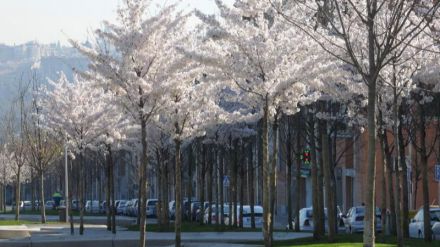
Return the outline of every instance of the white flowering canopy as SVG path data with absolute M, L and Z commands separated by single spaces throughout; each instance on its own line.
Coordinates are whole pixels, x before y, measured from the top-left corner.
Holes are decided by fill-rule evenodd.
M 185 33 L 187 15 L 177 11 L 177 5 L 170 5 L 163 8 L 155 15 L 147 15 L 147 9 L 152 5 L 151 1 L 141 0 L 127 0 L 118 10 L 118 19 L 117 23 L 104 22 L 104 28 L 95 31 L 96 42 L 91 48 L 74 41 L 70 42 L 90 60 L 89 70 L 83 73 L 84 76 L 91 78 L 100 83 L 105 88 L 115 92 L 118 101 L 132 117 L 135 123 L 140 124 L 139 120 L 149 121 L 157 117 L 158 112 L 164 104 L 163 97 L 165 88 L 161 85 L 167 78 L 175 76 L 185 64 L 179 59 L 176 47 L 182 43 L 185 38 Z
M 0 174 L 1 176 L 0 183 L 4 185 L 9 184 L 13 182 L 15 173 L 14 172 L 14 166 L 13 162 L 14 162 L 7 153 L 5 149 L 3 149 L 0 153 Z
M 69 82 L 65 75 L 62 73 L 58 81 L 49 81 L 49 88 L 42 89 L 42 95 L 39 102 L 42 106 L 43 111 L 41 117 L 42 123 L 49 129 L 57 133 L 62 135 L 67 144 L 70 151 L 74 153 L 82 152 L 86 148 L 94 148 L 97 142 L 101 142 L 101 137 L 107 133 L 113 134 L 106 142 L 113 142 L 109 139 L 122 135 L 109 129 L 115 119 L 119 119 L 119 112 L 114 103 L 114 95 L 110 92 L 105 92 L 102 88 L 96 87 L 93 82 L 75 78 L 74 82 Z
M 196 12 L 198 17 L 206 24 L 202 30 L 205 39 L 198 50 L 188 53 L 193 57 L 205 64 L 218 69 L 217 80 L 236 92 L 237 101 L 256 111 L 260 118 L 263 112 L 264 101 L 268 101 L 269 115 L 272 119 L 281 112 L 288 115 L 296 113 L 299 109 L 298 104 L 302 103 L 307 104 L 316 100 L 319 95 L 310 93 L 312 88 L 318 86 L 325 80 L 332 80 L 335 75 L 334 64 L 332 63 L 316 43 L 312 42 L 308 36 L 301 32 L 292 28 L 270 8 L 270 4 L 265 4 L 255 1 L 237 1 L 232 8 L 217 0 L 217 5 L 220 10 L 220 18 L 205 15 L 200 12 Z

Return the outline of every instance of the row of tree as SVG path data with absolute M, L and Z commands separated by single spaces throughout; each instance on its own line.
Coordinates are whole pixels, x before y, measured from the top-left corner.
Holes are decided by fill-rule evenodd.
M 407 233 L 408 217 L 406 175 L 393 167 L 392 158 L 394 151 L 396 167 L 405 167 L 405 146 L 411 139 L 421 156 L 425 218 L 425 239 L 430 240 L 427 159 L 431 150 L 427 149 L 426 136 L 427 118 L 426 105 L 431 102 L 438 87 L 436 71 L 438 62 L 437 31 L 438 1 L 374 0 L 356 1 L 334 0 L 304 1 L 236 1 L 232 7 L 216 0 L 219 16 L 211 16 L 195 11 L 199 23 L 194 30 L 189 23 L 194 13 L 181 12 L 176 4 L 167 6 L 148 16 L 149 1 L 127 0 L 118 10 L 118 21 L 114 23 L 104 22 L 104 28 L 96 30 L 94 43 L 90 48 L 72 40 L 71 44 L 90 60 L 89 70 L 79 72 L 75 81 L 69 82 L 64 75 L 59 80 L 37 90 L 34 97 L 35 104 L 31 122 L 35 125 L 34 131 L 27 131 L 24 123 L 17 133 L 36 133 L 34 138 L 18 138 L 7 141 L 6 147 L 15 147 L 6 154 L 14 156 L 16 181 L 20 181 L 21 168 L 20 147 L 25 141 L 34 142 L 36 170 L 43 173 L 52 156 L 46 152 L 56 146 L 46 141 L 54 139 L 67 146 L 71 158 L 77 160 L 76 167 L 79 175 L 80 233 L 83 234 L 84 196 L 85 190 L 83 182 L 86 150 L 98 150 L 106 155 L 110 185 L 113 177 L 113 152 L 127 148 L 140 153 L 139 182 L 139 212 L 140 246 L 145 246 L 147 168 L 155 156 L 157 160 L 159 184 L 163 189 L 170 178 L 161 164 L 171 151 L 174 161 L 174 175 L 176 212 L 182 212 L 182 148 L 203 136 L 201 158 L 207 160 L 205 148 L 214 146 L 212 153 L 221 154 L 227 149 L 240 150 L 239 141 L 255 134 L 259 141 L 257 165 L 249 167 L 262 170 L 263 228 L 265 246 L 272 246 L 276 195 L 276 182 L 280 146 L 280 127 L 287 128 L 289 150 L 300 150 L 301 145 L 309 145 L 311 152 L 313 208 L 316 219 L 314 235 L 317 239 L 324 235 L 324 204 L 329 212 L 328 238 L 333 242 L 336 231 L 335 163 L 338 159 L 334 143 L 338 130 L 350 128 L 357 133 L 368 127 L 368 188 L 365 199 L 366 206 L 364 246 L 375 246 L 375 220 L 376 138 L 379 137 L 388 176 L 386 187 L 395 198 L 389 202 L 394 217 L 392 221 L 401 246 Z M 232 177 L 232 193 L 237 199 L 238 180 L 238 156 L 233 155 L 228 161 Z M 292 176 L 292 163 L 296 163 L 297 183 L 301 163 L 293 151 L 286 151 L 289 184 Z M 182 214 L 175 213 L 176 246 L 180 246 Z M 205 163 L 208 174 L 212 174 L 213 165 L 222 171 L 219 155 Z M 160 213 L 166 222 L 168 197 L 161 191 Z M 418 132 L 408 130 L 406 139 L 404 126 L 414 122 L 421 126 Z M 390 150 L 389 129 L 393 137 L 394 148 Z M 250 131 L 249 127 L 256 124 L 260 126 L 257 131 Z M 110 190 L 109 195 L 114 204 L 114 193 Z M 402 185 L 404 203 L 400 203 Z M 297 203 L 295 212 L 297 219 L 299 207 Z M 289 207 L 289 225 L 292 217 Z

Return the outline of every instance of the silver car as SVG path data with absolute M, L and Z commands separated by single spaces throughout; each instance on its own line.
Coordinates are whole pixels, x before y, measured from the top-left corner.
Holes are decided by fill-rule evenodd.
M 120 215 L 124 214 L 124 213 L 126 206 L 127 201 L 125 200 L 119 200 L 119 204 L 117 206 L 116 210 L 116 214 Z
M 146 203 L 146 216 L 148 217 L 152 217 L 157 216 L 156 213 L 156 204 L 158 203 L 158 199 L 148 199 Z
M 123 214 L 127 216 L 131 216 L 131 211 L 134 201 L 132 200 L 128 200 L 125 205 Z
M 302 208 L 299 213 L 299 222 L 300 230 L 303 231 L 312 231 L 314 227 L 313 222 L 313 208 L 311 207 L 307 207 L 309 208 Z M 325 221 L 324 226 L 326 229 L 328 225 L 327 222 L 327 208 L 325 208 L 324 211 L 325 217 Z M 291 226 L 295 226 L 295 221 L 293 221 Z M 285 228 L 289 230 L 289 225 L 288 224 Z
M 356 206 L 358 207 L 353 207 L 349 209 L 348 214 L 343 217 L 346 230 L 347 233 L 363 232 L 364 228 L 364 224 L 365 208 L 364 206 Z M 382 230 L 381 219 L 381 212 L 380 208 L 376 207 L 376 222 L 375 220 L 376 226 L 375 225 L 376 231 L 380 231 Z

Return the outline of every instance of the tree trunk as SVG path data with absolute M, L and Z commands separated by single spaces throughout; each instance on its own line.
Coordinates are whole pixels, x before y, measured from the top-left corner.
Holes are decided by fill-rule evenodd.
M 69 187 L 69 204 L 70 202 L 69 211 L 69 219 L 71 235 L 74 235 L 74 226 L 73 211 L 73 207 L 72 209 L 73 203 L 72 204 L 73 198 L 73 187 L 72 185 L 73 179 L 69 179 L 68 181 L 69 183 L 65 185 Z M 72 161 L 70 161 L 68 168 L 69 174 L 75 175 L 73 170 L 72 167 Z M 78 197 L 76 197 L 76 209 L 78 205 Z M 68 157 L 67 154 L 66 157 Z
M 110 190 L 111 200 L 111 204 L 109 208 L 111 213 L 111 225 L 112 233 L 115 234 L 116 234 L 116 209 L 115 198 L 114 179 L 114 164 L 112 150 L 110 146 L 108 146 L 109 157 L 110 161 L 109 160 L 110 170 L 110 174 L 109 172 L 110 178 Z
M 390 213 L 389 211 L 390 217 L 390 226 L 391 234 L 395 235 L 396 233 L 396 218 L 395 203 L 394 182 L 393 169 L 391 153 L 388 140 L 386 133 L 381 133 L 380 139 L 383 144 L 384 150 L 385 159 L 387 168 L 387 175 L 388 179 L 387 182 L 388 194 L 390 206 Z
M 41 223 L 45 224 L 46 222 L 46 214 L 44 205 L 45 200 L 44 195 L 44 175 L 43 170 L 39 170 L 38 173 L 39 173 L 40 181 L 40 203 Z
M 15 211 L 15 220 L 17 221 L 19 220 L 20 212 L 20 182 L 21 170 L 21 166 L 19 166 L 18 169 L 18 171 L 16 175 L 15 198 L 15 206 L 16 204 Z
M 249 148 L 248 153 L 248 183 L 249 197 L 249 201 L 251 213 L 251 228 L 254 229 L 256 228 L 255 219 L 255 214 L 254 207 L 255 203 L 254 186 L 254 176 L 253 157 L 253 143 L 251 142 L 248 147 Z
M 205 179 L 206 167 L 207 159 L 206 155 L 207 155 L 206 147 L 202 144 L 201 143 L 202 151 L 201 174 L 200 183 L 201 181 L 200 196 L 203 210 L 202 211 L 202 217 L 200 218 L 201 224 L 204 224 L 204 205 L 203 205 L 205 201 Z
M 269 119 L 268 99 L 266 96 L 264 104 L 264 111 L 262 129 L 263 138 L 262 156 L 263 181 L 263 214 L 264 222 L 263 227 L 264 243 L 265 247 L 272 247 L 272 233 L 270 230 L 271 221 L 270 208 L 270 168 L 268 162 L 268 123 Z
M 232 138 L 230 134 L 229 139 L 229 152 L 228 171 L 229 177 L 231 178 L 231 182 L 229 188 L 228 187 L 229 203 L 229 218 L 228 225 L 231 229 L 232 225 L 233 219 L 232 220 L 233 208 L 233 163 L 234 163 L 233 158 L 235 150 L 233 149 Z
M 380 129 L 378 133 L 380 144 L 382 151 L 383 160 L 385 169 L 384 168 L 384 172 L 386 171 L 388 179 L 386 181 L 388 185 L 382 189 L 384 190 L 388 189 L 388 195 L 386 192 L 384 198 L 389 197 L 389 215 L 387 214 L 385 219 L 386 223 L 386 230 L 384 226 L 383 231 L 389 230 L 392 235 L 396 235 L 396 226 L 395 195 L 394 191 L 393 166 L 391 152 L 390 148 L 387 134 L 384 125 L 382 111 L 378 112 L 379 119 Z M 384 208 L 386 207 L 386 203 L 383 207 Z
M 424 236 L 424 240 L 427 242 L 431 242 L 432 238 L 430 212 L 429 194 L 428 177 L 428 157 L 426 147 L 426 124 L 424 106 L 419 103 L 419 122 L 418 129 L 420 141 L 420 154 L 422 169 L 422 183 L 423 199 L 424 231 L 423 230 Z
M 270 212 L 271 216 L 270 223 L 270 229 L 269 227 L 271 234 L 273 231 L 274 219 L 276 211 L 275 210 L 275 206 L 277 195 L 276 197 L 277 192 L 276 187 L 276 178 L 278 158 L 279 133 L 279 125 L 278 114 L 276 114 L 275 119 L 273 126 L 273 136 L 274 134 L 273 143 L 273 154 L 270 170 L 271 173 L 270 178 L 270 194 L 271 198 L 270 205 Z
M 162 219 L 161 221 L 165 228 L 169 228 L 169 222 L 168 193 L 168 175 L 167 177 L 168 167 L 167 162 L 165 159 L 166 155 L 165 151 L 162 147 L 159 153 L 161 153 L 160 157 L 161 161 L 160 160 L 161 165 L 160 170 L 161 184 L 161 193 L 162 197 L 161 204 L 161 213 Z
M 333 199 L 332 192 L 335 188 L 332 184 L 331 179 L 332 174 L 331 173 L 332 169 L 331 168 L 329 150 L 329 137 L 327 131 L 327 124 L 326 120 L 321 120 L 321 131 L 322 151 L 322 155 L 324 170 L 323 169 L 324 174 L 325 186 L 324 185 L 326 195 L 325 197 L 327 206 L 328 218 L 328 238 L 329 242 L 334 242 L 335 238 L 336 214 L 336 210 L 334 207 L 334 203 Z
M 224 170 L 225 152 L 223 148 L 219 151 L 221 152 L 219 164 L 219 170 L 220 184 L 219 188 L 220 204 L 220 222 L 223 227 L 224 224 L 224 192 L 223 188 L 224 188 L 223 182 L 224 176 Z M 201 209 L 203 215 L 203 202 L 201 202 Z
M 35 178 L 33 172 L 34 174 L 34 169 L 31 168 L 31 208 L 32 212 L 34 212 L 36 211 L 35 202 Z M 41 168 L 41 163 L 37 166 Z M 44 222 L 41 223 L 45 223 L 45 220 Z M 40 199 L 41 201 L 41 198 Z
M 287 130 L 286 151 L 286 155 L 287 177 L 287 203 L 288 223 L 289 229 L 293 230 L 293 226 L 292 222 L 293 220 L 292 209 L 292 162 L 292 135 L 291 130 L 292 126 L 290 124 L 288 120 L 287 123 Z
M 1 182 L 0 185 L 0 211 L 5 212 L 3 211 L 4 205 L 4 186 Z
M 111 222 L 110 203 L 110 189 L 111 185 L 110 176 L 111 171 L 110 170 L 110 159 L 109 154 L 107 154 L 106 161 L 106 184 L 105 197 L 106 195 L 106 208 L 105 206 L 107 221 L 107 230 L 109 231 L 113 230 L 111 228 Z M 108 145 L 107 147 L 107 152 L 108 150 Z
M 238 156 L 239 148 L 238 144 L 239 140 L 235 138 L 234 143 L 234 156 L 232 180 L 232 194 L 233 198 L 232 199 L 233 203 L 233 207 L 230 212 L 233 217 L 232 222 L 233 220 L 233 227 L 237 227 L 238 226 L 237 221 L 238 212 L 237 208 L 238 202 L 238 190 L 237 192 L 238 184 Z
M 175 245 L 176 247 L 180 247 L 181 245 L 181 216 L 182 218 L 181 209 L 181 160 L 180 155 L 181 141 L 175 138 L 174 143 L 175 141 L 175 146 L 176 152 L 175 157 L 176 161 L 175 162 L 175 178 L 176 182 L 175 186 L 175 196 L 176 194 L 175 200 L 176 204 L 175 225 Z
M 407 171 L 408 171 L 407 167 L 405 151 L 405 146 L 403 136 L 403 121 L 402 117 L 404 113 L 402 107 L 400 107 L 399 112 L 400 123 L 398 133 L 400 157 L 401 166 L 402 170 L 402 230 L 403 238 L 409 238 L 409 213 L 408 184 L 408 176 Z
M 245 155 L 245 146 L 244 139 L 241 144 L 240 161 L 241 161 L 239 166 L 240 180 L 240 196 L 239 194 L 240 200 L 240 204 L 239 223 L 239 227 L 242 228 L 243 228 L 243 205 L 245 204 L 244 199 L 245 178 L 244 164 Z
M 386 174 L 388 171 L 387 166 L 387 162 L 385 157 L 386 155 L 385 154 L 382 135 L 383 130 L 381 124 L 381 130 L 379 130 L 378 136 L 380 140 L 382 155 L 383 170 L 382 175 L 382 189 L 381 194 L 382 192 L 381 203 L 382 206 L 381 213 L 382 235 L 384 236 L 389 235 L 389 230 L 387 218 L 388 218 L 387 209 L 387 203 L 388 205 L 387 198 L 388 198 L 387 194 L 387 190 L 386 181 L 387 183 Z
M 79 154 L 79 163 L 80 161 L 79 170 L 79 187 L 80 189 L 79 194 L 80 200 L 80 226 L 79 231 L 80 235 L 84 235 L 84 218 L 85 202 L 84 198 L 85 192 L 85 177 L 84 168 L 83 149 L 80 149 Z
M 300 199 L 302 195 L 300 187 L 301 177 L 301 165 L 302 161 L 299 155 L 298 154 L 295 158 L 296 162 L 295 184 L 295 192 L 296 196 L 295 207 L 295 222 L 294 231 L 298 233 L 301 229 L 300 228 L 300 207 L 301 209 Z M 298 153 L 301 153 L 302 150 L 300 142 L 299 120 L 297 117 L 295 120 L 295 128 L 297 129 L 295 138 L 296 144 L 296 148 Z
M 318 193 L 318 216 L 316 220 L 319 221 L 318 226 L 319 231 L 322 237 L 323 236 L 325 235 L 325 226 L 324 195 L 324 171 L 324 164 L 322 154 L 322 143 L 320 138 L 322 134 L 321 135 L 321 130 L 319 127 L 319 123 L 316 123 L 316 132 L 317 130 L 316 138 L 317 144 L 318 145 L 314 144 L 319 147 L 320 152 L 317 160 L 318 160 Z
M 163 187 L 162 178 L 163 180 L 162 171 L 162 165 L 159 148 L 155 148 L 156 161 L 156 165 L 157 177 L 158 183 L 157 181 L 158 187 L 158 202 L 156 206 L 157 221 L 160 231 L 164 231 L 163 216 L 163 209 L 164 205 L 163 196 Z
M 209 202 L 208 211 L 208 224 L 211 225 L 212 223 L 212 209 L 213 197 L 212 193 L 213 187 L 212 183 L 213 179 L 213 173 L 212 175 L 213 169 L 213 162 L 212 151 L 212 147 L 210 144 L 209 149 L 208 169 L 207 184 L 208 202 Z
M 192 188 L 192 174 L 193 156 L 193 152 L 191 144 L 188 148 L 189 150 L 189 155 L 188 160 L 189 158 L 188 167 L 188 179 L 189 177 L 188 186 L 188 202 L 189 212 L 188 217 L 189 215 L 189 221 L 192 222 L 193 220 L 193 213 L 191 208 L 192 198 L 192 193 L 193 195 Z
M 216 225 L 218 226 L 220 222 L 220 218 L 219 201 L 220 200 L 219 195 L 219 185 L 220 185 L 222 180 L 220 180 L 218 172 L 219 160 L 218 154 L 219 152 L 216 146 L 215 145 L 214 154 L 214 161 L 215 187 L 214 185 L 216 192 L 215 190 L 215 195 L 216 201 L 215 199 L 216 211 Z
M 318 168 L 317 159 L 315 131 L 315 124 L 313 120 L 313 115 L 310 114 L 309 119 L 310 119 L 309 124 L 310 126 L 309 137 L 311 152 L 311 165 L 312 187 L 312 196 L 313 214 L 315 219 L 314 221 L 313 236 L 316 241 L 322 238 L 323 234 L 324 233 L 320 232 L 321 227 L 320 225 L 321 221 L 319 218 L 320 214 L 319 213 L 320 202 L 319 204 L 319 197 Z
M 403 247 L 403 242 L 401 218 L 401 204 L 400 173 L 400 161 L 399 159 L 400 155 L 399 130 L 398 123 L 399 119 L 398 112 L 397 91 L 397 87 L 394 87 L 394 100 L 393 104 L 394 122 L 394 133 L 395 153 L 395 163 L 394 161 L 395 169 L 395 186 L 396 192 L 395 201 L 396 211 L 395 209 L 396 215 L 396 223 L 397 243 L 399 247 Z M 396 82 L 395 72 L 393 75 L 393 81 Z M 395 86 L 398 83 L 394 83 Z M 394 68 L 394 63 L 393 66 Z
M 168 173 L 169 169 L 168 164 L 168 153 L 166 150 L 166 154 L 164 150 L 164 155 L 161 157 L 166 157 L 166 159 L 163 163 L 162 171 L 163 173 L 162 184 L 163 182 L 162 191 L 163 189 L 162 195 L 163 193 L 163 211 L 164 209 L 163 216 L 163 225 L 164 223 L 168 229 L 169 225 L 169 209 L 168 205 L 169 199 L 168 190 L 169 192 L 169 187 L 168 178 L 169 180 Z
M 365 213 L 364 224 L 363 243 L 364 247 L 375 247 L 375 201 L 376 159 L 376 88 L 378 69 L 376 66 L 375 57 L 376 59 L 375 34 L 376 33 L 375 26 L 375 16 L 377 12 L 377 1 L 373 1 L 368 8 L 368 16 L 366 24 L 368 31 L 368 45 L 369 73 L 367 77 L 368 79 L 368 105 L 367 109 L 368 113 L 368 153 L 367 176 L 366 183 L 368 186 L 365 195 Z
M 147 151 L 148 153 L 147 144 L 147 131 L 146 120 L 141 117 L 141 136 L 142 152 L 140 168 L 140 176 L 139 193 L 140 191 L 139 200 L 139 224 L 139 230 L 140 238 L 139 247 L 145 247 L 146 233 L 145 235 L 146 221 L 146 192 L 147 180 L 146 176 L 147 162 Z M 140 115 L 143 116 L 142 112 Z M 177 205 L 177 200 L 176 203 Z

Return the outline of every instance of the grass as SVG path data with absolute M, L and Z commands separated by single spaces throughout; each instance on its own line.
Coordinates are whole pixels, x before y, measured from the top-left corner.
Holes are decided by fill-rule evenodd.
M 362 247 L 362 234 L 356 234 L 350 235 L 346 234 L 342 234 L 337 236 L 334 243 L 329 243 L 325 240 L 315 240 L 312 238 L 306 238 L 284 241 L 276 241 L 274 246 L 281 247 L 303 246 L 310 247 Z M 440 246 L 440 241 L 434 241 L 430 243 L 426 243 L 422 240 L 418 239 L 407 239 L 403 242 L 405 247 L 433 247 Z M 387 237 L 377 236 L 376 241 L 376 247 L 392 247 L 396 246 L 396 241 L 395 237 Z
M 41 224 L 41 222 L 37 221 L 33 221 L 21 220 L 17 221 L 13 220 L 0 220 L 0 226 L 8 226 L 23 225 L 37 224 Z M 58 222 L 48 222 L 45 224 L 61 224 Z
M 20 215 L 39 215 L 42 213 L 38 210 L 33 210 L 35 211 L 29 210 L 23 210 L 25 211 L 20 211 Z M 46 210 L 46 216 L 58 216 L 59 214 L 58 210 Z M 105 214 L 96 214 L 86 213 L 83 215 L 88 216 L 105 216 Z M 15 216 L 15 211 L 8 211 L 4 212 L 1 212 L 0 214 L 14 214 Z M 80 215 L 79 211 L 72 211 L 73 216 L 78 216 Z
M 0 220 L 0 226 L 7 226 L 27 224 L 35 224 L 35 222 L 28 221 L 24 220 L 17 221 L 13 220 Z
M 235 228 L 227 226 L 207 225 L 201 225 L 198 223 L 182 222 L 181 232 L 261 232 L 261 229 L 257 228 L 258 229 L 242 228 Z M 151 232 L 174 232 L 174 224 L 171 224 L 161 229 L 158 224 L 147 224 L 146 231 Z M 139 225 L 132 225 L 128 227 L 128 231 L 139 231 Z

